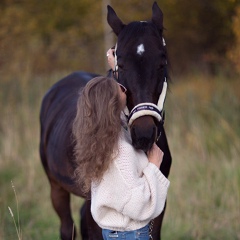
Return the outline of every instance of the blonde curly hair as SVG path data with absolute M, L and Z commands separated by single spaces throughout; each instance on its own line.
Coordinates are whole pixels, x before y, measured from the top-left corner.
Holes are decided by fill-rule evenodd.
M 121 128 L 121 120 L 120 116 L 121 112 L 121 107 L 118 83 L 111 78 L 103 77 L 96 77 L 88 82 L 85 87 L 81 90 L 77 105 L 77 113 L 73 123 L 73 134 L 75 143 L 74 154 L 76 163 L 75 180 L 83 187 L 83 191 L 86 195 L 90 190 L 92 181 L 99 182 L 102 178 L 104 173 L 108 168 L 113 159 L 113 154 L 114 150 L 117 150 L 117 144 Z

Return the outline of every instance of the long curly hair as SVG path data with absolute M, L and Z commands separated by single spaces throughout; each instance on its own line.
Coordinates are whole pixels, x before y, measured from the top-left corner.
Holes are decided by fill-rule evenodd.
M 90 190 L 92 181 L 100 182 L 104 173 L 108 168 L 114 157 L 114 152 L 117 152 L 117 145 L 119 136 L 121 129 L 121 120 L 120 116 L 121 112 L 121 105 L 118 85 L 116 81 L 110 78 L 104 77 L 96 77 L 88 82 L 85 87 L 81 90 L 77 105 L 77 113 L 73 123 L 73 134 L 75 143 L 74 154 L 76 162 L 75 179 L 83 188 L 83 191 L 86 195 Z

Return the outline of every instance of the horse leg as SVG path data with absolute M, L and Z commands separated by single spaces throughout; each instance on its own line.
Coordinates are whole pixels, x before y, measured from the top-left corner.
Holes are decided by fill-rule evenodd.
M 102 231 L 101 229 L 94 220 L 91 214 L 91 202 L 90 200 L 86 200 L 83 205 L 81 211 L 81 229 L 82 239 L 85 240 L 101 240 L 103 239 L 102 235 Z
M 152 233 L 153 240 L 161 240 L 161 231 L 162 223 L 166 207 L 166 202 L 164 208 L 162 212 L 158 217 L 154 219 L 154 223 Z
M 85 201 L 80 210 L 80 228 L 81 232 L 82 240 L 88 240 L 89 238 L 88 234 L 87 219 L 86 211 L 87 209 L 86 205 L 86 201 Z
M 55 182 L 51 180 L 50 182 L 51 184 L 51 198 L 53 206 L 59 217 L 61 222 L 60 231 L 61 239 L 64 240 L 71 240 L 75 239 L 76 235 L 76 228 L 75 228 L 71 213 L 70 204 L 70 193 L 65 190 L 61 187 Z

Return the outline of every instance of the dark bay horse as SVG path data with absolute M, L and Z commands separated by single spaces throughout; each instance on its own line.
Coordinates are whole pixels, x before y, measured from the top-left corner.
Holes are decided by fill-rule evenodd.
M 150 149 L 154 141 L 157 141 L 158 146 L 164 151 L 164 157 L 161 166 L 161 170 L 165 176 L 169 175 L 171 164 L 171 157 L 163 125 L 163 119 L 162 112 L 166 91 L 168 78 L 167 73 L 167 59 L 165 42 L 162 35 L 163 31 L 163 15 L 156 2 L 152 8 L 152 17 L 151 21 L 138 22 L 132 22 L 126 25 L 121 21 L 112 8 L 108 5 L 108 10 L 107 21 L 118 38 L 116 46 L 115 65 L 117 80 L 127 88 L 127 106 L 130 113 L 129 120 L 130 129 L 134 147 L 146 151 Z M 40 151 L 41 160 L 50 183 L 51 189 L 51 198 L 53 206 L 59 217 L 61 222 L 60 231 L 61 239 L 67 240 L 74 239 L 76 234 L 75 228 L 71 213 L 70 204 L 70 193 L 84 197 L 80 186 L 75 184 L 73 177 L 75 168 L 73 154 L 72 123 L 76 113 L 76 106 L 79 89 L 85 85 L 88 81 L 97 75 L 91 73 L 81 72 L 75 72 L 53 85 L 43 98 L 40 115 L 41 130 Z M 94 221 L 90 212 L 91 200 L 86 200 L 81 210 L 81 229 L 82 239 L 89 239 L 98 240 L 102 239 L 101 230 Z M 160 239 L 161 227 L 165 209 L 154 221 L 154 226 L 152 235 L 154 240 Z

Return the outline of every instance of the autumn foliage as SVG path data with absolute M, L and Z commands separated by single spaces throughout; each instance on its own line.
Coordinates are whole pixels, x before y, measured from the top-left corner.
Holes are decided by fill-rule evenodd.
M 54 72 L 60 70 L 81 70 L 104 73 L 106 69 L 104 64 L 105 58 L 103 23 L 106 19 L 103 10 L 102 1 L 92 0 L 83 0 L 79 1 L 73 0 L 43 0 L 39 1 L 29 0 L 1 0 L 0 5 L 0 47 L 1 51 L 0 60 L 0 72 L 20 73 L 29 70 L 34 73 Z M 185 73 L 194 69 L 209 73 L 216 73 L 221 69 L 233 71 L 239 70 L 240 20 L 240 8 L 237 0 L 228 0 L 224 1 L 212 0 L 191 1 L 187 0 L 163 0 L 157 1 L 164 14 L 164 24 L 166 29 L 164 33 L 167 43 L 171 62 L 174 72 Z M 125 23 L 135 20 L 147 20 L 151 18 L 151 10 L 152 2 L 135 0 L 127 1 L 111 0 L 110 4 L 114 7 L 118 15 Z M 109 36 L 113 33 L 109 30 Z

